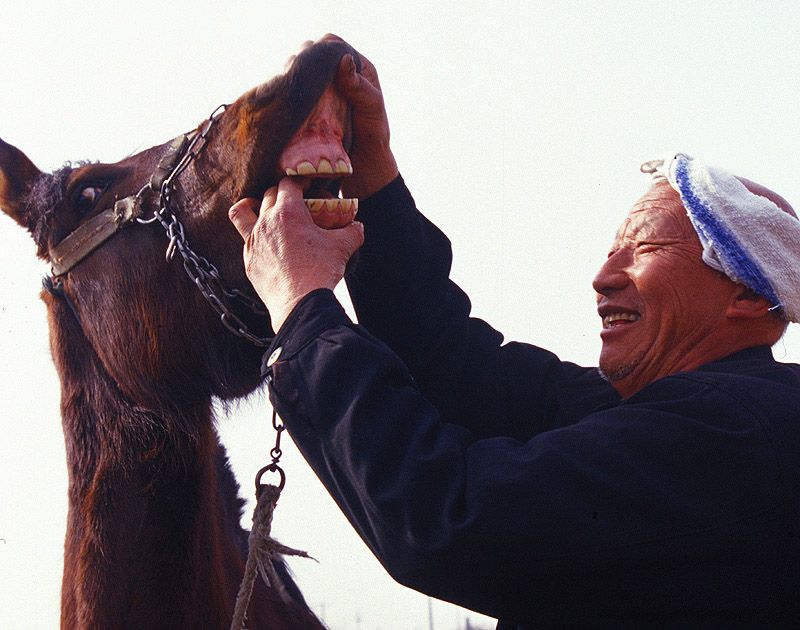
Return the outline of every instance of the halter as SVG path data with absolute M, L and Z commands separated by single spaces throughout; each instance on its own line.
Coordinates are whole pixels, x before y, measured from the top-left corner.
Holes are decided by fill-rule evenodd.
M 147 225 L 157 222 L 162 226 L 169 240 L 166 252 L 166 260 L 171 261 L 176 252 L 180 253 L 186 273 L 220 318 L 223 325 L 233 334 L 262 347 L 268 346 L 272 338 L 262 338 L 251 333 L 245 323 L 228 308 L 225 301 L 234 300 L 258 315 L 268 315 L 267 311 L 254 300 L 235 288 L 226 288 L 216 267 L 209 261 L 192 250 L 186 240 L 184 229 L 171 206 L 175 180 L 199 154 L 205 146 L 211 130 L 227 109 L 228 105 L 219 105 L 196 131 L 176 137 L 155 169 L 148 183 L 136 194 L 117 201 L 114 206 L 85 221 L 49 251 L 51 263 L 51 276 L 45 279 L 45 289 L 64 296 L 61 277 L 122 229 L 133 224 Z M 143 196 L 148 190 L 159 194 L 159 207 L 149 219 L 142 219 Z
M 114 206 L 86 220 L 49 251 L 52 273 L 44 278 L 43 285 L 48 292 L 64 298 L 79 321 L 76 310 L 64 291 L 62 277 L 122 229 L 133 224 L 148 225 L 158 221 L 169 239 L 165 256 L 170 262 L 177 251 L 181 256 L 185 271 L 220 318 L 223 325 L 232 333 L 262 347 L 270 346 L 272 339 L 254 336 L 244 323 L 227 307 L 223 298 L 237 301 L 256 314 L 268 316 L 267 311 L 251 298 L 234 288 L 226 289 L 217 269 L 210 261 L 194 252 L 187 243 L 184 230 L 171 205 L 175 180 L 205 147 L 209 133 L 228 107 L 223 104 L 215 109 L 207 120 L 195 131 L 175 138 L 151 176 L 150 180 L 138 193 L 115 202 Z M 276 554 L 309 557 L 307 553 L 284 546 L 270 537 L 273 512 L 287 477 L 279 464 L 281 454 L 281 436 L 285 428 L 273 407 L 272 422 L 276 434 L 274 447 L 269 451 L 273 461 L 259 470 L 255 478 L 256 498 L 252 528 L 248 540 L 249 550 L 243 579 L 238 593 L 231 625 L 232 630 L 242 630 L 256 577 L 259 570 L 267 584 L 275 586 L 282 599 L 287 597 L 280 578 L 272 566 L 272 556 Z M 147 191 L 158 192 L 159 206 L 151 218 L 142 218 L 143 195 Z M 278 486 L 261 482 L 266 473 L 278 473 Z

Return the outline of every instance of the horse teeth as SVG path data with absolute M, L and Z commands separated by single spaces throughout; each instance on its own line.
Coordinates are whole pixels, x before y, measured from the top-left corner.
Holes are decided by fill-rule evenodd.
M 303 199 L 306 205 L 312 215 L 317 215 L 324 211 L 330 214 L 339 213 L 343 215 L 351 214 L 356 215 L 358 208 L 358 200 L 354 198 L 350 199 L 331 198 L 329 199 Z
M 321 158 L 317 167 L 309 160 L 305 160 L 301 162 L 294 168 L 287 168 L 284 173 L 289 176 L 307 176 L 320 175 L 349 174 L 353 173 L 352 165 L 347 161 L 341 158 L 337 159 L 334 167 L 330 160 L 326 158 Z
M 297 165 L 297 174 L 304 176 L 312 175 L 317 174 L 317 170 L 311 162 L 307 161 L 304 161 Z
M 355 216 L 358 210 L 358 198 L 348 198 L 346 199 L 342 199 L 342 213 L 351 213 Z
M 323 200 L 317 199 L 305 199 L 304 201 L 311 214 L 319 214 L 322 208 Z

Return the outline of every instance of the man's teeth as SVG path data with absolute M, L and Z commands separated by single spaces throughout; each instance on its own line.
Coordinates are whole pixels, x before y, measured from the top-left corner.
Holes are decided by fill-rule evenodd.
M 351 199 L 332 198 L 328 199 L 304 199 L 305 203 L 312 215 L 321 213 L 322 212 L 347 214 L 351 212 L 355 214 L 358 208 L 358 199 Z
M 352 174 L 352 167 L 348 162 L 341 158 L 336 160 L 335 166 L 326 158 L 321 158 L 316 168 L 313 163 L 307 160 L 297 164 L 296 169 L 286 168 L 286 175 L 293 176 L 329 175 L 338 174 L 348 175 Z
M 640 319 L 640 315 L 637 313 L 611 313 L 613 314 L 606 315 L 603 319 L 603 325 L 608 326 L 618 321 L 628 321 L 632 322 Z

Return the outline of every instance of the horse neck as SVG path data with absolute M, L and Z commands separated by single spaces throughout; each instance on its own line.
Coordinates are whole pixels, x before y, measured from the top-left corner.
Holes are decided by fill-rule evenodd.
M 62 382 L 62 413 L 69 473 L 69 506 L 62 599 L 62 627 L 89 628 L 146 627 L 150 628 L 227 627 L 243 565 L 236 498 L 223 496 L 219 476 L 222 453 L 212 421 L 210 395 L 191 401 L 165 401 L 161 409 L 145 409 L 127 398 L 106 371 L 72 319 L 62 317 L 51 325 L 53 354 Z M 235 483 L 226 488 L 235 494 Z

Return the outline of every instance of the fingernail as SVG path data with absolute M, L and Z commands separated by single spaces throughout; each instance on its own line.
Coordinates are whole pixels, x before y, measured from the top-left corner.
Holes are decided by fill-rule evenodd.
M 356 70 L 356 66 L 353 58 L 351 54 L 349 64 L 349 76 L 354 76 Z

